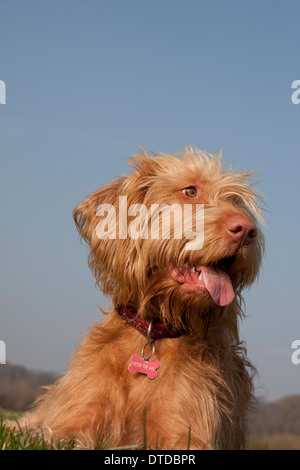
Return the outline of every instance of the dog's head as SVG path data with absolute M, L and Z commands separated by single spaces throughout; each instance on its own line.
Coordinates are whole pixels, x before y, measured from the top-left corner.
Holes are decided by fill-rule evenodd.
M 257 223 L 263 221 L 259 204 L 261 198 L 251 182 L 254 173 L 234 171 L 231 167 L 226 170 L 222 167 L 221 154 L 211 155 L 189 147 L 184 152 L 176 155 L 155 154 L 150 157 L 143 149 L 141 154 L 134 156 L 128 161 L 135 171 L 100 188 L 74 209 L 74 217 L 79 233 L 90 246 L 89 265 L 95 275 L 96 281 L 105 294 L 109 294 L 114 302 L 134 306 L 143 317 L 164 319 L 177 328 L 187 328 L 192 329 L 198 319 L 214 311 L 223 315 L 224 310 L 239 312 L 242 289 L 251 284 L 258 275 L 264 244 L 263 237 Z

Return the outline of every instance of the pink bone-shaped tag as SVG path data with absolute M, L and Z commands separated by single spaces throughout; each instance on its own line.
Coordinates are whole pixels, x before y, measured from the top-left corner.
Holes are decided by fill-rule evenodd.
M 146 374 L 149 378 L 154 378 L 158 375 L 156 370 L 159 366 L 159 361 L 155 360 L 151 361 L 147 361 L 143 359 L 143 358 L 136 354 L 131 357 L 131 359 L 132 363 L 130 364 L 128 368 L 129 372 L 133 373 L 138 372 Z

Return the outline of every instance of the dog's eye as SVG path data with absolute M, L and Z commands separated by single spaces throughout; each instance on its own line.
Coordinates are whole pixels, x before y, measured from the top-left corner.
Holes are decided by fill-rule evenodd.
M 197 191 L 196 187 L 192 186 L 187 188 L 186 188 L 182 190 L 183 194 L 184 194 L 188 197 L 196 197 L 197 193 Z

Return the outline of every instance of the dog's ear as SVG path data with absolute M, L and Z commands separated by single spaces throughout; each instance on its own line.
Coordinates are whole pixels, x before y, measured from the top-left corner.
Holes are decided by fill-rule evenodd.
M 78 231 L 82 239 L 89 245 L 90 251 L 88 258 L 89 266 L 94 274 L 98 285 L 102 284 L 102 288 L 105 293 L 111 293 L 111 288 L 112 280 L 109 273 L 113 262 L 114 253 L 116 248 L 116 240 L 107 239 L 101 240 L 97 235 L 97 226 L 99 222 L 99 216 L 97 216 L 97 209 L 103 204 L 114 205 L 118 198 L 124 178 L 120 178 L 107 184 L 91 194 L 81 203 L 76 206 L 73 212 L 73 217 Z
M 107 204 L 114 205 L 119 193 L 123 178 L 119 178 L 109 183 L 108 183 L 91 194 L 81 203 L 76 206 L 73 212 L 73 217 L 78 231 L 81 237 L 91 246 L 91 244 L 96 232 L 96 228 L 98 221 L 96 217 L 97 208 L 102 204 Z

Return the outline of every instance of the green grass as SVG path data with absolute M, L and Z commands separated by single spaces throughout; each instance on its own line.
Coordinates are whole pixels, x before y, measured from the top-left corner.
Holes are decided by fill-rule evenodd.
M 18 428 L 17 420 L 23 413 L 16 413 L 0 409 L 0 450 L 75 450 L 78 448 L 76 444 L 76 439 L 75 437 L 69 440 L 57 441 L 45 439 L 42 433 L 34 433 L 29 431 L 25 431 Z M 110 436 L 105 442 L 100 439 L 96 448 L 96 450 L 146 450 L 146 434 L 145 436 L 143 446 L 139 446 L 133 441 L 132 445 L 126 446 L 114 447 L 110 445 Z M 5 424 L 5 419 L 17 421 L 14 429 L 8 428 Z M 160 450 L 158 446 L 156 450 Z
M 13 430 L 8 428 L 3 421 L 3 418 L 0 418 L 0 450 L 77 450 L 76 442 L 75 438 L 68 440 L 61 441 L 47 440 L 44 437 L 42 433 L 34 433 L 20 430 L 17 427 Z M 127 449 L 134 450 L 139 448 L 134 444 L 127 447 L 112 448 L 109 444 L 109 438 L 107 442 L 102 442 L 99 438 L 99 443 L 95 450 L 123 450 Z
M 15 429 L 11 429 L 6 426 L 3 420 L 3 416 L 0 419 L 0 450 L 77 450 L 76 440 L 75 438 L 68 440 L 61 441 L 47 440 L 44 437 L 42 433 L 34 433 L 18 429 L 17 424 Z M 109 444 L 109 437 L 106 443 L 99 439 L 98 445 L 95 450 L 139 450 L 138 446 L 133 443 L 131 446 L 115 447 L 111 447 Z
M 0 418 L 0 450 L 70 450 L 75 449 L 75 445 L 74 440 L 56 443 L 52 442 L 47 442 L 41 433 L 34 434 L 29 432 L 25 432 L 18 429 L 17 424 L 15 429 L 13 430 L 7 427 L 4 423 L 4 419 L 10 419 L 18 417 L 8 412 L 2 412 Z
M 42 433 L 32 433 L 23 431 L 17 428 L 17 423 L 15 430 L 9 429 L 4 423 L 4 419 L 18 419 L 22 413 L 13 413 L 8 411 L 0 410 L 0 450 L 76 450 L 76 445 L 75 438 L 70 440 L 61 441 L 57 442 L 46 440 Z M 248 450 L 300 450 L 300 436 L 288 434 L 278 434 L 269 437 L 261 438 L 254 437 L 249 439 Z M 140 447 L 134 443 L 130 446 L 116 448 L 109 445 L 109 437 L 106 442 L 100 440 L 96 450 L 123 450 L 127 449 L 134 450 L 159 450 L 162 446 L 164 442 L 160 442 L 157 435 L 156 449 L 147 449 L 146 425 L 144 431 L 144 443 Z M 189 441 L 187 449 L 189 451 L 190 436 L 189 431 Z
M 17 420 L 22 416 L 22 413 L 16 413 L 1 409 L 0 410 L 0 450 L 75 450 L 77 449 L 75 436 L 73 439 L 64 441 L 50 441 L 45 439 L 42 433 L 33 433 L 28 431 L 24 431 L 18 428 Z M 144 424 L 144 436 L 142 445 L 138 445 L 133 438 L 132 445 L 115 447 L 110 445 L 110 435 L 105 442 L 100 439 L 100 437 L 96 450 L 160 450 L 163 446 L 163 440 L 159 439 L 159 435 L 157 434 L 156 444 L 154 449 L 150 448 L 147 443 L 146 420 L 146 410 L 144 410 L 143 418 Z M 16 426 L 13 430 L 7 427 L 4 421 L 7 419 L 16 421 Z M 189 427 L 187 450 L 189 450 L 190 446 L 191 431 Z

